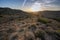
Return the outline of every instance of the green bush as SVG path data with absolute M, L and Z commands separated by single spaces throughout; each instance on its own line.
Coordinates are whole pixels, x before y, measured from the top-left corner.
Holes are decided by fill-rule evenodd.
M 41 40 L 45 40 L 45 36 L 44 38 L 45 33 L 41 30 L 38 30 L 38 31 L 34 33 L 35 37 L 37 38 L 41 38 Z
M 53 19 L 60 22 L 60 18 L 55 18 Z
M 38 22 L 41 22 L 47 24 L 45 23 L 49 23 L 49 20 L 46 18 L 38 18 Z
M 60 33 L 60 30 L 54 30 L 59 33 Z

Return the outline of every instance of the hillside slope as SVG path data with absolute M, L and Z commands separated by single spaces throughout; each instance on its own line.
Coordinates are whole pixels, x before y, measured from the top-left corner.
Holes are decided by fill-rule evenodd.
M 10 21 L 17 19 L 21 19 L 19 20 L 23 19 L 30 18 L 32 15 L 26 12 L 19 10 L 7 8 L 0 8 L 0 23 L 2 23 Z
M 42 17 L 38 15 L 29 14 L 29 13 L 21 11 L 22 10 L 18 10 L 7 8 L 0 8 L 0 14 L 1 12 L 0 19 L 0 40 L 60 40 L 60 22 L 59 22 L 55 20 L 46 18 L 47 17 Z

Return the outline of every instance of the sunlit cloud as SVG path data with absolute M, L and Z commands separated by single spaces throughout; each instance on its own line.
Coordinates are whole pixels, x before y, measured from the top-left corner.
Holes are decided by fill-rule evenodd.
M 26 1 L 22 4 L 24 4 L 23 7 L 25 4 L 26 3 L 29 5 L 27 1 L 30 1 L 31 2 L 30 7 L 32 10 L 33 11 L 38 11 L 42 9 L 44 9 L 44 8 L 49 10 L 51 7 L 53 10 L 53 7 L 55 11 L 55 7 L 57 10 L 58 6 L 59 5 L 55 4 L 57 0 L 24 0 Z M 33 3 L 32 4 L 32 2 L 33 2 Z
M 49 3 L 57 1 L 55 0 L 30 0 L 33 1 L 37 1 L 43 3 Z
M 51 3 L 56 2 L 56 0 L 37 0 L 37 2 L 38 2 L 43 5 L 39 5 L 42 7 L 46 9 L 49 8 L 47 9 L 52 8 L 54 7 L 55 8 L 59 7 L 54 4 Z
M 41 4 L 42 3 L 36 2 L 32 5 L 31 10 L 34 11 L 40 11 L 42 7 Z

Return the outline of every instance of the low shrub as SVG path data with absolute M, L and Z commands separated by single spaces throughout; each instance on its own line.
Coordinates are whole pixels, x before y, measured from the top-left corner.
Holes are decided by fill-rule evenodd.
M 38 18 L 38 22 L 42 22 L 42 23 L 46 24 L 50 22 L 47 18 Z

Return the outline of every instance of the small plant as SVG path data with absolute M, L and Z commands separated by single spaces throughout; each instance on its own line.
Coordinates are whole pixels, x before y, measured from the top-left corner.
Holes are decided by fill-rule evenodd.
M 38 22 L 41 22 L 46 24 L 50 22 L 47 18 L 38 18 Z
M 0 18 L 2 17 L 4 16 L 0 16 Z
M 16 35 L 12 37 L 11 40 L 17 40 L 18 38 L 18 36 Z
M 21 29 L 20 31 L 19 29 L 19 32 L 23 32 L 24 30 L 25 29 Z
M 34 33 L 36 38 L 41 38 L 41 40 L 45 40 L 44 36 L 45 34 L 43 31 L 39 30 L 35 33 Z
M 10 33 L 16 32 L 15 31 L 15 30 L 10 28 L 10 29 L 5 32 Z
M 56 30 L 56 32 L 60 33 L 60 30 Z
M 59 22 L 60 22 L 60 18 L 54 18 L 54 20 L 58 21 Z
M 30 25 L 32 26 L 28 27 L 29 30 L 34 31 L 38 28 L 34 25 Z

